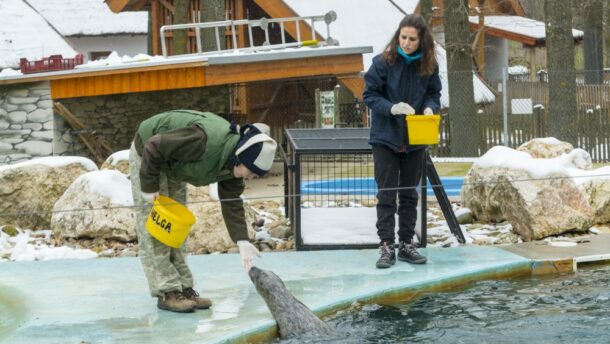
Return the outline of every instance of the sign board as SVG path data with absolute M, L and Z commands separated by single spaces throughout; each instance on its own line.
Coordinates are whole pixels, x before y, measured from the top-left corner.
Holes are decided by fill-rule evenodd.
M 316 113 L 317 117 L 316 121 L 317 127 L 324 128 L 335 128 L 337 107 L 336 100 L 337 99 L 335 90 L 329 91 L 320 91 L 318 88 L 316 91 Z
M 533 114 L 533 108 L 532 99 L 530 98 L 523 98 L 521 99 L 517 98 L 511 100 L 511 113 L 514 115 L 528 115 Z

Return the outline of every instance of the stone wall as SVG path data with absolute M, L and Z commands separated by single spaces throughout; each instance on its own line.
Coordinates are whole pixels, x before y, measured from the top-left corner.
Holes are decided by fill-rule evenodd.
M 40 83 L 0 86 L 0 165 L 14 163 L 40 156 L 49 156 L 53 154 L 53 142 L 54 132 L 52 106 L 52 101 L 50 97 L 50 91 L 48 82 Z
M 0 165 L 10 164 L 40 156 L 81 156 L 92 158 L 94 157 L 77 135 L 82 134 L 92 134 L 105 141 L 115 151 L 128 149 L 138 124 L 143 120 L 160 112 L 176 109 L 189 109 L 219 113 L 227 113 L 229 99 L 227 86 L 211 87 L 91 97 L 51 100 L 49 82 L 40 83 L 0 86 Z M 75 130 L 69 126 L 61 116 L 53 112 L 53 101 L 59 101 L 71 111 L 85 125 L 85 129 Z
M 206 88 L 199 88 L 114 95 L 55 100 L 60 102 L 72 112 L 86 127 L 82 132 L 91 133 L 105 141 L 114 151 L 128 149 L 138 124 L 144 119 L 161 112 L 176 109 L 189 109 L 222 113 L 227 112 L 229 98 L 225 87 L 210 87 Z M 54 155 L 74 155 L 92 158 L 91 154 L 78 136 L 78 132 L 69 127 L 62 117 L 56 113 L 54 117 L 56 136 L 54 144 Z

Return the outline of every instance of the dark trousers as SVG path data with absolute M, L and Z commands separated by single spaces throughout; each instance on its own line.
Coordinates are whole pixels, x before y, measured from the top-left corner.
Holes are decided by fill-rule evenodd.
M 377 215 L 377 233 L 381 242 L 387 241 L 394 244 L 395 238 L 395 214 L 397 210 L 397 193 L 398 195 L 398 232 L 399 240 L 410 243 L 415 234 L 414 230 L 417 218 L 418 193 L 415 188 L 421 179 L 425 150 L 421 149 L 416 151 L 397 153 L 385 145 L 375 144 L 372 147 L 374 163 L 375 179 L 379 190 L 377 194 L 378 203 L 376 207 Z

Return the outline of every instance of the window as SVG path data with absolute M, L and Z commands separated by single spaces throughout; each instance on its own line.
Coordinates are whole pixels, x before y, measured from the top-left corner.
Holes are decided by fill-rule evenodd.
M 109 51 L 97 51 L 93 52 L 90 52 L 89 60 L 92 61 L 105 58 L 109 56 L 111 52 Z

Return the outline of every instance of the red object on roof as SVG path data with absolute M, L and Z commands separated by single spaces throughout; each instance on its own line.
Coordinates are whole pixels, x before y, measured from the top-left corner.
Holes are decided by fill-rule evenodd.
M 28 61 L 27 58 L 20 58 L 20 69 L 23 74 L 35 73 L 44 72 L 66 70 L 73 69 L 77 65 L 83 64 L 83 55 L 79 53 L 73 58 L 63 58 L 62 55 L 52 55 L 48 57 L 45 57 L 40 60 L 32 61 Z

